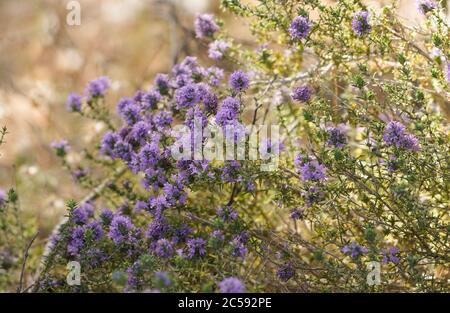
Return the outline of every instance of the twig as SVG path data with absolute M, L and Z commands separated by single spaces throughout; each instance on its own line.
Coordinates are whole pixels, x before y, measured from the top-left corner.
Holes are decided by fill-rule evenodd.
M 26 262 L 29 255 L 29 251 L 33 243 L 37 237 L 39 233 L 39 231 L 37 231 L 28 244 L 25 250 L 23 259 L 22 266 L 19 283 L 17 290 L 18 293 L 22 292 L 23 282 L 24 275 Z

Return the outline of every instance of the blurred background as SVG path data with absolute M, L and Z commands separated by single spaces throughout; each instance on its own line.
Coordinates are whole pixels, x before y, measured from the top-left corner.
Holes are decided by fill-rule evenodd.
M 68 1 L 54 0 L 0 0 L 0 126 L 7 126 L 9 133 L 4 144 L 0 147 L 0 188 L 7 189 L 14 186 L 19 192 L 22 210 L 26 216 L 35 219 L 41 231 L 40 237 L 45 238 L 64 212 L 65 201 L 72 198 L 79 201 L 86 192 L 76 187 L 69 173 L 65 171 L 49 146 L 52 140 L 66 138 L 75 151 L 84 147 L 96 133 L 105 131 L 100 125 L 66 112 L 64 104 L 69 91 L 82 92 L 87 82 L 99 76 L 108 75 L 114 84 L 107 98 L 112 107 L 120 96 L 132 95 L 137 88 L 148 88 L 157 72 L 167 72 L 176 61 L 189 54 L 206 58 L 205 49 L 197 44 L 190 35 L 196 13 L 213 12 L 225 21 L 227 32 L 239 41 L 252 40 L 245 20 L 239 20 L 220 11 L 218 0 L 79 0 L 81 7 L 81 25 L 69 26 L 66 21 Z M 420 22 L 413 0 L 402 0 L 400 15 L 412 24 Z M 372 7 L 379 7 L 391 1 L 367 1 Z

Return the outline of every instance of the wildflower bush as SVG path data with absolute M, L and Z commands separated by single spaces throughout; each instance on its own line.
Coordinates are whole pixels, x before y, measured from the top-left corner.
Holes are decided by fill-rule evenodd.
M 86 198 L 68 201 L 68 212 L 49 240 L 31 290 L 41 292 L 132 292 L 141 291 L 184 292 L 387 292 L 406 291 L 437 292 L 448 291 L 449 177 L 449 145 L 446 118 L 450 88 L 450 41 L 445 1 L 419 0 L 417 8 L 422 14 L 421 28 L 408 27 L 396 14 L 395 4 L 373 11 L 357 0 L 340 0 L 331 6 L 316 0 L 260 0 L 250 5 L 237 0 L 221 0 L 222 8 L 248 22 L 258 49 L 239 43 L 229 36 L 222 22 L 210 14 L 197 15 L 192 32 L 211 60 L 203 64 L 194 56 L 187 56 L 166 74 L 157 74 L 151 87 L 119 100 L 115 113 L 110 112 L 108 101 L 110 79 L 103 77 L 91 81 L 83 93 L 75 92 L 68 96 L 66 107 L 75 114 L 104 123 L 108 130 L 99 138 L 97 146 L 74 152 L 67 141 L 55 141 L 52 146 L 64 165 L 87 192 Z M 243 139 L 243 152 L 257 149 L 259 158 L 208 159 L 203 149 L 215 139 L 204 132 L 193 136 L 191 131 L 198 127 L 217 127 L 218 133 L 231 131 L 233 144 Z M 250 138 L 261 129 L 259 125 L 278 125 L 279 137 L 268 135 L 253 148 Z M 70 261 L 79 261 L 81 272 L 80 284 L 67 284 L 67 265 Z M 380 282 L 369 283 L 367 278 L 379 264 Z M 75 164 L 66 157 L 71 153 L 82 155 L 82 161 Z M 273 161 L 275 165 L 268 170 L 263 165 Z M 175 159 L 174 151 L 184 156 Z

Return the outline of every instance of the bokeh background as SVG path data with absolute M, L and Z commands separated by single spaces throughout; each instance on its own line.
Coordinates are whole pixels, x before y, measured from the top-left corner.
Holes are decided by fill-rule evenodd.
M 0 0 L 0 127 L 6 125 L 9 131 L 5 144 L 0 147 L 0 188 L 6 189 L 13 187 L 18 190 L 22 209 L 26 218 L 34 219 L 40 231 L 40 240 L 43 241 L 64 212 L 66 199 L 80 200 L 86 192 L 75 185 L 69 173 L 65 171 L 49 146 L 51 140 L 66 138 L 76 151 L 88 144 L 97 133 L 105 131 L 100 125 L 66 112 L 64 103 L 68 93 L 72 91 L 82 92 L 86 83 L 93 78 L 104 75 L 109 76 L 113 83 L 113 90 L 108 96 L 108 101 L 112 108 L 120 96 L 133 94 L 136 89 L 149 87 L 156 72 L 166 72 L 178 60 L 188 54 L 199 56 L 208 62 L 204 47 L 198 45 L 191 35 L 193 20 L 196 13 L 211 12 L 223 18 L 228 33 L 238 41 L 247 44 L 252 41 L 246 22 L 221 12 L 218 0 L 81 0 L 81 26 L 69 26 L 66 22 L 67 11 L 66 4 L 70 1 L 54 0 Z M 420 23 L 421 19 L 417 14 L 414 0 L 404 0 L 400 2 L 400 15 L 412 25 Z M 391 1 L 366 1 L 371 7 L 379 7 Z

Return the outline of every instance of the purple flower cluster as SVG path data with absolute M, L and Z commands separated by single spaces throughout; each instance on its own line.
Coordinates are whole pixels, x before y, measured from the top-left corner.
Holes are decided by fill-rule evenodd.
M 155 242 L 152 243 L 151 248 L 158 257 L 165 258 L 170 258 L 173 254 L 174 252 L 173 243 L 166 239 L 160 239 Z
M 73 210 L 71 216 L 71 220 L 76 224 L 81 224 L 79 225 L 85 224 L 89 221 L 88 220 L 94 216 L 94 207 L 90 202 L 86 202 L 79 205 Z
M 107 76 L 103 76 L 89 82 L 86 88 L 86 89 L 85 93 L 88 101 L 90 101 L 94 99 L 104 97 L 111 84 L 109 78 L 105 77 Z
M 295 18 L 294 19 L 291 23 L 288 30 L 292 39 L 295 40 L 300 40 L 306 38 L 309 34 L 311 30 L 311 23 L 307 17 L 299 16 Z
M 347 138 L 344 132 L 338 127 L 332 127 L 327 130 L 328 137 L 327 142 L 328 146 L 333 146 L 339 148 L 343 148 L 347 143 Z
M 246 236 L 239 235 L 235 237 L 234 237 L 231 243 L 231 255 L 234 257 L 239 257 L 243 259 L 244 259 L 247 254 L 248 250 L 245 245 L 248 239 Z
M 75 112 L 81 112 L 82 101 L 82 97 L 79 94 L 75 93 L 70 93 L 66 101 L 66 107 L 68 111 Z
M 242 180 L 240 173 L 241 166 L 239 162 L 235 160 L 230 160 L 232 161 L 226 161 L 224 167 L 222 168 L 221 179 L 225 182 L 229 183 L 234 182 L 238 182 Z
M 302 162 L 301 166 L 299 170 L 301 176 L 301 180 L 305 182 L 308 181 L 322 181 L 326 179 L 326 167 L 322 164 L 315 160 L 310 160 L 308 161 Z
M 302 86 L 295 87 L 293 90 L 292 97 L 293 99 L 298 101 L 301 102 L 305 102 L 309 101 L 311 97 L 313 92 L 312 88 L 306 85 L 302 85 Z
M 247 74 L 240 70 L 234 72 L 230 75 L 229 82 L 230 87 L 232 88 L 234 92 L 239 93 L 245 91 L 249 86 L 250 82 L 249 78 Z
M 357 242 L 353 241 L 352 243 L 343 247 L 341 251 L 345 254 L 349 255 L 353 258 L 356 258 L 363 254 L 365 254 L 369 251 L 368 250 L 366 247 L 360 246 Z
M 175 95 L 177 106 L 178 109 L 184 107 L 191 107 L 197 103 L 200 102 L 201 97 L 198 88 L 199 87 L 195 84 L 190 83 L 178 89 L 177 90 Z
M 230 278 L 226 278 L 219 283 L 220 292 L 223 293 L 244 293 L 245 291 L 245 287 L 244 285 L 238 278 L 234 277 L 228 277 Z
M 355 13 L 353 18 L 352 21 L 352 27 L 354 31 L 357 36 L 361 37 L 371 32 L 372 28 L 368 20 L 369 16 L 369 12 L 367 11 L 360 11 Z
M 385 128 L 383 136 L 383 139 L 388 146 L 394 146 L 400 149 L 410 150 L 415 152 L 420 150 L 420 145 L 418 139 L 413 135 L 407 133 L 404 125 L 400 123 L 395 121 L 391 121 Z
M 153 240 L 157 240 L 164 237 L 165 236 L 169 233 L 170 229 L 169 225 L 167 223 L 166 219 L 162 217 L 153 220 L 148 226 L 146 234 L 147 237 Z
M 96 220 L 90 223 L 83 226 L 76 226 L 72 231 L 70 240 L 67 247 L 67 251 L 70 255 L 74 256 L 78 256 L 83 248 L 85 247 L 87 242 L 92 241 L 98 241 L 102 238 L 103 234 L 103 230 L 101 226 Z
M 238 213 L 230 206 L 226 206 L 222 207 L 219 207 L 216 211 L 217 214 L 219 218 L 223 220 L 225 222 L 231 222 L 236 220 L 238 216 Z
M 225 240 L 225 237 L 222 231 L 218 230 L 214 230 L 211 234 L 211 237 L 213 240 L 221 242 Z
M 135 239 L 135 227 L 132 223 L 129 217 L 121 215 L 116 215 L 113 219 L 111 223 L 109 232 L 109 236 L 116 245 L 119 245 L 125 243 L 134 243 Z
M 227 49 L 230 48 L 230 44 L 228 42 L 221 40 L 217 40 L 209 44 L 208 54 L 209 58 L 210 58 L 216 61 L 222 59 Z
M 114 213 L 110 210 L 106 208 L 105 209 L 104 208 L 100 214 L 100 219 L 103 225 L 105 226 L 109 226 L 111 223 L 114 217 Z
M 303 219 L 305 215 L 304 210 L 303 208 L 299 208 L 291 210 L 291 215 L 290 215 L 293 220 L 301 220 Z
M 50 145 L 55 151 L 57 156 L 61 157 L 65 156 L 70 149 L 71 148 L 67 141 L 68 140 L 61 140 L 59 141 L 52 141 Z
M 227 97 L 222 101 L 221 106 L 219 110 L 216 115 L 216 123 L 222 126 L 229 124 L 231 124 L 237 120 L 239 114 L 240 108 L 240 103 L 238 99 L 231 97 Z
M 280 280 L 284 282 L 286 282 L 290 279 L 295 275 L 295 270 L 292 264 L 290 263 L 286 263 L 279 267 L 279 268 L 277 271 L 277 275 Z
M 399 248 L 394 246 L 390 247 L 390 248 L 383 252 L 383 263 L 391 263 L 398 264 L 400 261 L 398 255 L 400 252 Z
M 427 13 L 437 9 L 438 5 L 437 4 L 434 0 L 418 0 L 416 1 L 418 10 L 422 15 L 426 15 Z
M 213 36 L 215 32 L 219 30 L 219 27 L 214 20 L 214 16 L 211 14 L 200 14 L 198 15 L 197 15 L 194 23 L 196 36 L 198 38 L 212 37 Z
M 157 74 L 154 80 L 154 82 L 158 92 L 162 95 L 167 95 L 169 91 L 170 84 L 169 80 L 169 76 L 166 74 Z
M 206 241 L 202 238 L 191 238 L 187 240 L 187 253 L 186 255 L 188 259 L 191 259 L 197 256 L 201 257 L 205 256 L 206 252 L 205 245 L 206 247 Z

